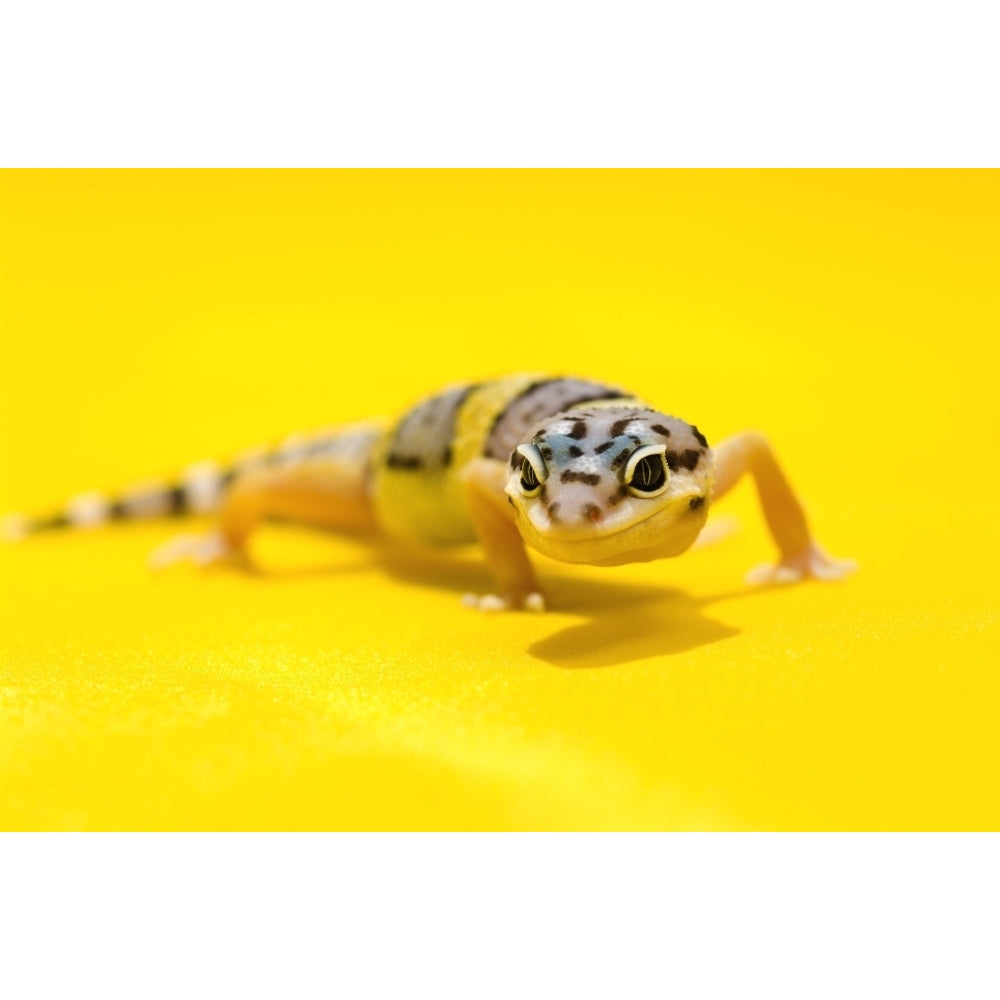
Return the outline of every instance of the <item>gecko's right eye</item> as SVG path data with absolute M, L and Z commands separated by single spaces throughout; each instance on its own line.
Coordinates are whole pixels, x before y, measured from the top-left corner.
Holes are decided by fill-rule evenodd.
M 520 486 L 526 496 L 532 496 L 540 492 L 541 486 L 547 477 L 548 472 L 539 449 L 534 445 L 521 445 L 516 449 L 522 458 L 520 481 Z

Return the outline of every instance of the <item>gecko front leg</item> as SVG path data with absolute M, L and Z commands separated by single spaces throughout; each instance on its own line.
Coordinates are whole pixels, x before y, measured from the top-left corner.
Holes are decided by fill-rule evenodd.
M 461 477 L 472 522 L 497 586 L 497 592 L 481 596 L 466 595 L 463 602 L 484 611 L 517 610 L 544 611 L 545 603 L 526 552 L 523 540 L 515 525 L 514 512 L 504 491 L 508 471 L 504 463 L 492 459 L 480 458 L 471 462 L 462 470 Z
M 779 551 L 779 561 L 773 565 L 766 564 L 754 568 L 746 575 L 749 583 L 788 583 L 807 577 L 822 579 L 838 579 L 857 569 L 856 562 L 831 557 L 822 549 L 811 535 L 803 508 L 780 466 L 768 439 L 760 432 L 750 431 L 741 433 L 723 441 L 714 449 L 716 471 L 714 498 L 718 499 L 731 489 L 745 473 L 753 476 L 766 522 Z

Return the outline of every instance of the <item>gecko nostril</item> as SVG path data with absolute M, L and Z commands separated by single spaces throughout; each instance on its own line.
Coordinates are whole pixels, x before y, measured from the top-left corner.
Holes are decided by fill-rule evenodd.
M 584 508 L 583 512 L 585 517 L 591 522 L 595 523 L 601 520 L 602 514 L 601 510 L 596 504 L 587 504 Z

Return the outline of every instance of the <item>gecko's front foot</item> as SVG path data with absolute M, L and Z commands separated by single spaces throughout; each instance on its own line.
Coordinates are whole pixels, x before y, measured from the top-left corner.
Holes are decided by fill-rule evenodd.
M 522 594 L 512 594 L 500 595 L 494 594 L 478 595 L 470 593 L 463 595 L 462 602 L 466 607 L 473 608 L 485 613 L 492 613 L 511 610 L 523 610 L 535 612 L 543 612 L 546 608 L 543 595 L 537 592 Z
M 149 567 L 154 570 L 161 570 L 178 562 L 190 561 L 203 568 L 224 564 L 232 565 L 244 569 L 253 569 L 245 550 L 232 547 L 221 534 L 214 532 L 206 535 L 180 535 L 170 540 L 153 551 L 149 559 Z
M 764 564 L 753 568 L 746 574 L 746 582 L 753 585 L 793 583 L 806 578 L 825 580 L 833 580 L 845 577 L 857 569 L 857 564 L 854 560 L 834 558 L 822 550 L 815 542 L 811 542 L 807 549 L 799 553 L 784 557 L 776 564 Z

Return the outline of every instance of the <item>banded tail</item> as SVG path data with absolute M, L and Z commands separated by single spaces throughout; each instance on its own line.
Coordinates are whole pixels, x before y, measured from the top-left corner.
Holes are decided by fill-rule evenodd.
M 0 519 L 0 538 L 11 542 L 38 533 L 67 528 L 80 529 L 93 528 L 114 521 L 145 520 L 211 513 L 218 509 L 229 485 L 239 476 L 261 467 L 280 464 L 296 464 L 313 459 L 357 463 L 367 467 L 374 447 L 382 433 L 382 426 L 368 423 L 310 434 L 294 434 L 277 445 L 247 451 L 224 465 L 208 460 L 190 465 L 174 479 L 128 487 L 112 495 L 94 491 L 77 495 L 57 510 L 39 515 L 11 514 Z

